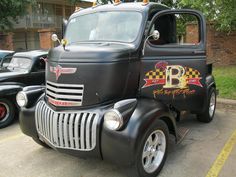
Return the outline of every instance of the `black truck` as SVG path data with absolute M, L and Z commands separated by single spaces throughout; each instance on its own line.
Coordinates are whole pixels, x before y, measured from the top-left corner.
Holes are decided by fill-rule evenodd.
M 0 128 L 3 128 L 7 126 L 12 123 L 15 118 L 18 117 L 18 106 L 16 102 L 16 94 L 26 86 L 40 84 L 44 84 L 45 80 L 45 62 L 42 58 L 46 59 L 48 52 L 40 50 L 33 50 L 35 51 L 23 52 L 19 52 L 14 54 L 7 67 L 3 67 L 0 71 Z
M 133 167 L 140 177 L 154 177 L 159 173 L 163 166 L 167 156 L 169 135 L 173 134 L 177 142 L 181 139 L 176 125 L 182 111 L 187 111 L 195 115 L 199 121 L 208 123 L 214 118 L 216 99 L 216 87 L 212 72 L 212 64 L 208 64 L 206 60 L 206 25 L 204 17 L 200 12 L 193 10 L 172 10 L 162 4 L 145 2 L 135 3 L 121 3 L 117 1 L 115 4 L 97 6 L 77 11 L 69 18 L 63 40 L 59 40 L 56 35 L 52 36 L 52 40 L 61 42 L 61 45 L 50 50 L 46 70 L 46 87 L 44 93 L 39 87 L 35 88 L 27 87 L 18 94 L 22 101 L 20 117 L 21 130 L 27 135 L 32 137 L 36 142 L 44 146 L 48 146 L 60 152 L 82 157 L 97 157 L 121 165 Z M 32 97 L 37 98 L 29 103 Z

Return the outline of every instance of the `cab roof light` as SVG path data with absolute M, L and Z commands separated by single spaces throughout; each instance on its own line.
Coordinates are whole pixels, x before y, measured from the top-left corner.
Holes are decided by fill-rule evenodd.
M 81 10 L 81 9 L 83 9 L 78 6 L 75 7 L 75 12 L 77 12 Z
M 149 0 L 143 0 L 143 1 L 142 5 L 146 5 L 149 4 Z
M 98 0 L 95 0 L 92 5 L 92 8 L 94 8 L 98 6 L 97 1 Z
M 118 5 L 122 3 L 121 0 L 115 0 L 114 3 L 114 5 Z

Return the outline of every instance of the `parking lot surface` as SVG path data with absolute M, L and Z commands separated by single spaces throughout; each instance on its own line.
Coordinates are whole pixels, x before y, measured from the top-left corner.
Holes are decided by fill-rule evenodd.
M 130 177 L 130 175 L 122 168 L 100 160 L 90 159 L 82 159 L 59 153 L 53 150 L 44 148 L 38 145 L 29 137 L 22 134 L 17 121 L 12 126 L 0 130 L 0 177 Z M 189 132 L 182 142 L 176 146 L 171 140 L 170 143 L 170 147 L 168 157 L 165 165 L 159 177 L 205 177 L 211 168 L 227 142 L 231 136 L 236 130 L 236 112 L 229 112 L 225 110 L 217 110 L 215 118 L 210 124 L 199 123 L 194 116 L 189 115 L 180 122 L 180 126 L 188 128 Z M 236 176 L 236 170 L 235 166 L 236 162 L 236 147 L 234 147 L 229 155 L 229 157 L 220 162 L 223 166 L 223 169 L 219 169 L 219 176 L 226 177 Z

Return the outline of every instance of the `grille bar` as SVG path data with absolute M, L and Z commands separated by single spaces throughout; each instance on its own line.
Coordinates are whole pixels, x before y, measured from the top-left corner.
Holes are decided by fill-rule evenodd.
M 59 98 L 66 99 L 68 100 L 69 99 L 77 100 L 81 101 L 82 100 L 82 96 L 71 95 L 59 94 L 54 93 L 48 90 L 47 89 L 47 94 L 51 96 L 55 99 L 61 99 Z
M 82 104 L 83 99 L 84 85 L 78 84 L 64 84 L 47 81 L 46 84 L 46 95 L 53 101 L 49 103 L 55 104 L 57 103 L 56 101 L 66 102 L 68 106 L 81 106 Z M 60 105 L 60 104 L 55 105 L 58 106 L 65 106 L 65 104 Z M 70 103 L 72 104 L 69 104 Z
M 37 130 L 39 135 L 41 136 L 57 148 L 70 149 L 85 151 L 89 151 L 95 148 L 96 144 L 96 136 L 97 126 L 99 115 L 93 112 L 86 112 L 82 111 L 78 112 L 56 112 L 46 105 L 45 101 L 40 101 L 37 105 L 35 114 L 36 124 Z

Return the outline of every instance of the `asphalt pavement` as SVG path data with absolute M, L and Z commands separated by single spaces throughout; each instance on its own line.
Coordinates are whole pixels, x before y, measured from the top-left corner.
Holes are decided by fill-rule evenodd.
M 209 171 L 212 170 L 217 173 L 220 177 L 231 177 L 236 176 L 236 153 L 235 136 L 232 140 L 232 135 L 236 130 L 236 112 L 230 112 L 226 110 L 217 110 L 214 120 L 209 124 L 199 123 L 193 115 L 189 115 L 183 118 L 178 125 L 189 129 L 189 132 L 181 143 L 176 146 L 173 141 L 170 141 L 170 147 L 168 157 L 165 165 L 159 176 L 162 177 L 209 177 L 214 175 L 209 175 Z M 59 153 L 51 149 L 44 148 L 36 144 L 31 138 L 24 135 L 21 132 L 17 121 L 9 127 L 0 130 L 0 177 L 130 177 L 126 169 L 114 165 L 100 160 L 92 159 L 82 159 Z M 229 152 L 229 146 L 231 146 L 231 152 Z M 224 154 L 228 152 L 228 157 Z M 232 141 L 229 140 L 231 136 Z M 224 148 L 228 143 L 229 145 Z

